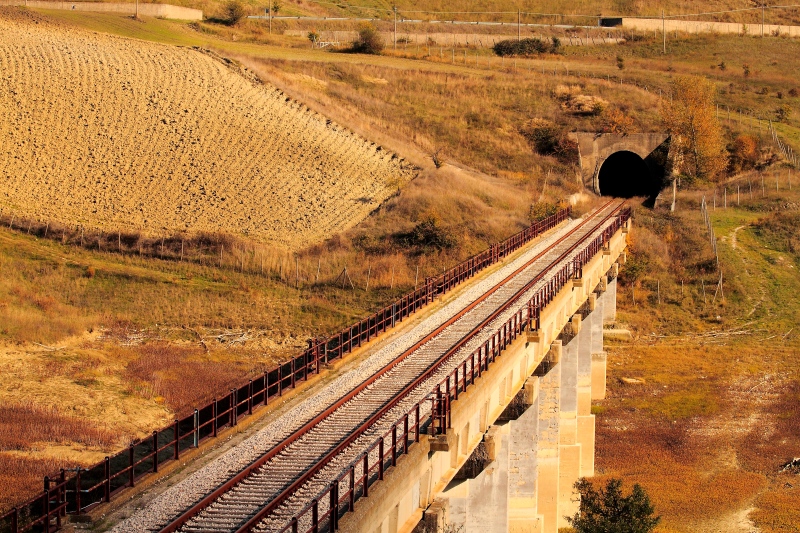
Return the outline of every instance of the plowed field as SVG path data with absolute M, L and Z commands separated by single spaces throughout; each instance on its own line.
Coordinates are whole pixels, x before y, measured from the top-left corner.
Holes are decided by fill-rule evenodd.
M 7 213 L 106 230 L 133 230 L 152 235 L 177 232 L 219 231 L 282 244 L 293 249 L 317 242 L 361 221 L 414 173 L 402 159 L 313 112 L 275 88 L 241 76 L 222 61 L 201 52 L 92 33 L 59 25 L 31 12 L 9 9 L 0 11 L 0 209 Z

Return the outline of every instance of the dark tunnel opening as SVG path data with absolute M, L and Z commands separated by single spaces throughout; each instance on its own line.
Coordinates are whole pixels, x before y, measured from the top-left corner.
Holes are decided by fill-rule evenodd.
M 600 194 L 604 196 L 611 196 L 624 198 L 643 197 L 654 199 L 660 191 L 662 180 L 654 174 L 645 161 L 638 155 L 629 151 L 620 151 L 612 154 L 604 161 L 600 169 L 598 177 Z

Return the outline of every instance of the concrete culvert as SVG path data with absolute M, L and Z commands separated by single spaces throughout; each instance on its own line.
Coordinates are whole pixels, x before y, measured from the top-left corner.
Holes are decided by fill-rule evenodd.
M 630 151 L 620 151 L 612 154 L 604 161 L 599 171 L 598 178 L 600 194 L 604 196 L 611 196 L 624 198 L 641 197 L 653 198 L 659 193 L 661 186 L 661 180 L 655 176 L 644 160 L 638 155 Z

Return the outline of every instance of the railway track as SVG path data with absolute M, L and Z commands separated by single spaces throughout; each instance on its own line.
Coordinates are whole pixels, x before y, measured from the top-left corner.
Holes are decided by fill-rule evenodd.
M 415 405 L 434 405 L 422 402 L 459 364 L 468 372 L 474 372 L 473 361 L 464 360 L 465 355 L 485 341 L 484 331 L 489 332 L 519 310 L 512 304 L 525 299 L 543 283 L 547 274 L 571 259 L 571 252 L 603 229 L 623 204 L 610 201 L 453 316 L 401 353 L 388 364 L 289 435 L 256 460 L 157 531 L 197 533 L 232 531 L 307 531 L 313 518 L 307 513 L 302 513 L 313 499 L 347 468 L 360 478 L 370 476 L 369 461 L 384 451 L 368 447 Z M 413 416 L 405 418 L 406 436 L 410 425 L 418 434 L 423 421 L 429 417 L 431 408 L 418 408 Z M 315 513 L 327 513 L 326 503 L 315 501 Z M 364 464 L 353 466 L 353 462 L 366 453 Z M 404 438 L 403 450 L 409 445 Z

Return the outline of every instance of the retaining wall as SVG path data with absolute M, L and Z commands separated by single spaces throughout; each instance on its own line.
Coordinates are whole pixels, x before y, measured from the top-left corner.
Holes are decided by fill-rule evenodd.
M 75 2 L 58 2 L 38 0 L 0 0 L 0 6 L 24 6 L 37 9 L 64 10 L 117 13 L 134 16 L 137 6 L 133 3 L 112 3 L 79 1 Z M 167 4 L 139 3 L 138 10 L 140 15 L 160 18 L 182 20 L 198 21 L 203 19 L 203 12 L 200 10 Z

